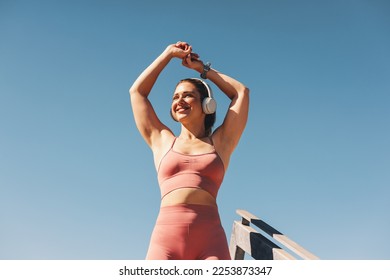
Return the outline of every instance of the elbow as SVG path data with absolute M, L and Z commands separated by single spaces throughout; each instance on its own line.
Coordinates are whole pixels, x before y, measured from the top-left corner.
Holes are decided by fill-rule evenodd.
M 243 92 L 245 95 L 249 95 L 250 91 L 250 89 L 248 87 L 244 86 Z
M 135 86 L 131 86 L 129 89 L 129 93 L 130 97 L 132 94 L 133 96 L 136 91 L 134 87 Z
M 247 87 L 243 85 L 244 86 L 240 89 L 239 94 L 240 95 L 243 97 L 247 97 L 249 98 L 250 89 Z
M 250 90 L 246 85 L 242 83 L 238 83 L 237 88 L 236 86 L 236 91 L 238 95 L 249 95 Z
M 137 86 L 133 84 L 130 88 L 129 91 L 129 95 L 132 96 L 136 95 L 140 93 L 140 88 Z
M 249 88 L 243 85 L 239 88 L 238 88 L 234 95 L 232 96 L 231 100 L 239 100 L 237 99 L 244 100 L 249 100 L 249 92 L 250 92 Z
M 247 103 L 249 107 L 249 98 L 250 100 L 249 96 L 250 90 L 248 87 L 244 86 L 242 90 L 239 95 L 240 96 L 242 97 L 240 97 L 243 101 L 243 102 Z
M 149 91 L 147 91 L 141 86 L 135 83 L 130 87 L 129 92 L 130 96 L 140 96 L 147 97 L 149 93 Z

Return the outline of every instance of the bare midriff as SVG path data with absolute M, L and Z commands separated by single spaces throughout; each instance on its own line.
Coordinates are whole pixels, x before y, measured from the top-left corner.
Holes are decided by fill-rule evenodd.
M 216 200 L 211 194 L 204 190 L 195 188 L 187 187 L 188 188 L 183 188 L 177 189 L 165 195 L 161 201 L 161 207 L 174 205 L 181 204 L 196 204 L 205 205 L 216 206 Z

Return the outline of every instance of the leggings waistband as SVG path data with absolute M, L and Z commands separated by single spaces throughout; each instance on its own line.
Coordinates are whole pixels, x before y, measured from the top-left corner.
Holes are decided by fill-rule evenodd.
M 212 222 L 216 222 L 220 223 L 220 218 L 218 210 L 218 207 L 209 205 L 191 204 L 176 204 L 178 205 L 165 206 L 160 208 L 160 211 L 157 219 L 156 224 L 188 224 L 205 222 L 209 223 Z

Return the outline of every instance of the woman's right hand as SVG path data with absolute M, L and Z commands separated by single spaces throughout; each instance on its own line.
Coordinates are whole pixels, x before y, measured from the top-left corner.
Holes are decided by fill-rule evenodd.
M 188 43 L 179 41 L 175 44 L 172 44 L 167 47 L 166 50 L 171 56 L 171 57 L 175 57 L 181 59 L 185 58 L 188 54 L 191 54 L 192 50 L 192 48 Z

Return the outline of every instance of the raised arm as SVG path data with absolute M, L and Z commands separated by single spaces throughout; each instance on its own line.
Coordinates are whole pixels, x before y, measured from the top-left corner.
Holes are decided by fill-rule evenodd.
M 191 53 L 191 46 L 184 42 L 178 42 L 178 43 L 170 45 L 146 68 L 136 80 L 129 90 L 132 108 L 135 121 L 137 127 L 147 144 L 153 149 L 153 147 L 161 138 L 162 131 L 169 131 L 169 129 L 159 120 L 148 98 L 149 95 L 158 77 L 164 68 L 165 68 L 172 58 L 176 57 L 182 59 L 187 55 Z
M 221 126 L 217 128 L 213 134 L 213 138 L 219 143 L 219 147 L 226 156 L 227 161 L 233 151 L 237 145 L 246 125 L 248 116 L 249 104 L 249 89 L 240 82 L 229 76 L 211 68 L 206 74 L 207 79 L 211 80 L 231 101 L 230 105 L 223 122 Z M 202 60 L 194 60 L 187 56 L 183 61 L 183 65 L 193 69 L 202 74 L 204 66 Z

